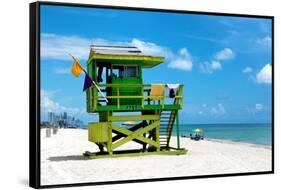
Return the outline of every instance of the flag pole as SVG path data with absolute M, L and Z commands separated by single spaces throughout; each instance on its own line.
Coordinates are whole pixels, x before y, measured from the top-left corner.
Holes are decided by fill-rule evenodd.
M 102 92 L 101 90 L 97 85 L 91 78 L 83 67 L 79 64 L 81 67 L 84 73 L 91 79 L 92 83 L 93 85 L 94 83 L 94 85 L 98 90 L 106 101 L 108 104 L 108 100 Z M 73 54 L 70 54 L 73 59 L 78 63 L 80 62 L 73 56 L 71 55 Z
M 91 79 L 93 85 L 94 83 L 94 85 L 98 90 L 106 101 L 108 104 L 108 101 L 104 94 L 103 94 L 101 90 L 93 80 Z M 91 78 L 88 74 L 84 69 L 82 66 L 82 68 L 83 70 L 86 75 L 88 75 L 89 78 Z

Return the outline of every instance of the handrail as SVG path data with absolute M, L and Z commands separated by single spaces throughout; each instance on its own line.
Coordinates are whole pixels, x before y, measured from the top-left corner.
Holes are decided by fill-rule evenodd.
M 169 98 L 169 96 L 105 96 L 105 97 L 109 99 L 120 98 L 161 98 L 159 99 L 164 98 Z M 175 96 L 174 98 L 180 99 L 184 97 L 181 96 Z M 104 96 L 97 96 L 97 98 L 103 98 Z
M 143 109 L 145 105 L 145 101 L 148 105 L 151 105 L 150 101 L 154 101 L 154 105 L 156 100 L 157 102 L 158 100 L 158 105 L 161 105 L 163 109 L 165 105 L 165 99 L 169 98 L 171 97 L 163 95 L 159 96 L 151 96 L 150 93 L 151 88 L 152 84 L 98 84 L 98 86 L 102 88 L 102 87 L 116 89 L 116 95 L 106 96 L 100 96 L 95 88 L 93 86 L 93 97 L 92 95 L 93 100 L 92 101 L 94 110 L 98 109 L 99 100 L 100 98 L 115 99 L 116 103 L 117 109 L 120 109 L 121 101 L 121 99 L 141 99 L 141 106 Z M 140 95 L 122 95 L 120 89 L 123 88 L 129 88 L 127 87 L 141 88 L 142 90 Z M 183 98 L 182 94 L 184 85 L 180 84 L 178 89 L 177 94 L 173 99 L 178 100 L 173 103 L 173 105 L 180 105 L 181 108 L 182 106 Z M 163 84 L 163 86 L 167 87 L 167 85 Z M 103 89 L 101 89 L 105 91 L 107 90 Z
M 98 84 L 99 87 L 122 87 L 120 88 L 125 87 L 151 87 L 151 84 Z M 183 87 L 185 85 L 181 84 L 180 83 L 179 87 Z M 166 87 L 168 86 L 166 84 L 162 84 Z

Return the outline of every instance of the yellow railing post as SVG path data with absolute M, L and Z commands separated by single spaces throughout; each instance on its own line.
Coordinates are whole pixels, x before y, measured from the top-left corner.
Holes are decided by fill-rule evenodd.
M 93 98 L 94 110 L 98 109 L 97 108 L 97 104 L 98 94 L 96 94 L 96 89 L 94 86 L 93 91 L 94 91 L 93 94 L 94 94 Z
M 164 108 L 164 104 L 165 96 L 163 94 L 162 101 L 162 110 Z
M 117 108 L 120 109 L 120 104 L 119 91 L 119 87 L 117 87 Z
M 144 87 L 141 87 L 142 95 L 142 108 L 144 108 Z

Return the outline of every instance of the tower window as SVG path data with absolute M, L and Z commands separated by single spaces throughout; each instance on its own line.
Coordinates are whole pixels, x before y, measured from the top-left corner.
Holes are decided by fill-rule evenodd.
M 127 67 L 126 72 L 126 77 L 138 77 L 138 69 L 137 71 L 138 67 L 136 66 L 127 66 L 126 69 Z
M 130 78 L 138 77 L 138 66 L 130 66 L 132 65 L 128 66 L 118 65 L 114 65 L 112 71 L 112 77 L 118 78 L 122 78 L 127 77 L 127 78 L 132 77 Z

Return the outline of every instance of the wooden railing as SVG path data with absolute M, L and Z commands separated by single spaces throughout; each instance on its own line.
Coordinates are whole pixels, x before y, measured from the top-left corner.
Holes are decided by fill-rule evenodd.
M 151 89 L 151 85 L 149 84 L 100 84 L 97 86 L 99 86 L 102 92 L 104 92 L 105 96 L 105 97 L 98 93 L 98 91 L 93 85 L 90 89 L 91 91 L 90 96 L 92 97 L 86 97 L 90 100 L 87 101 L 92 101 L 92 106 L 94 111 L 97 110 L 98 105 L 99 106 L 109 106 L 111 105 L 110 100 L 114 100 L 115 98 L 116 103 L 113 105 L 117 106 L 117 109 L 120 109 L 121 104 L 120 103 L 121 99 L 141 99 L 141 104 L 140 104 L 142 109 L 147 105 L 161 105 L 162 109 L 166 105 L 180 105 L 180 109 L 182 107 L 183 99 L 183 85 L 180 85 L 176 92 L 175 97 L 171 98 L 170 99 L 169 94 L 165 94 L 161 96 L 152 96 L 150 95 Z M 131 88 L 141 88 L 139 95 L 120 95 L 120 89 L 125 88 Z M 113 88 L 116 95 L 109 95 L 105 92 L 111 91 L 112 92 Z M 105 98 L 110 101 L 109 102 L 102 105 L 101 102 L 105 102 Z M 179 100 L 177 101 L 171 101 L 171 103 L 164 102 L 169 99 L 172 100 Z M 160 100 L 155 100 L 155 99 L 159 99 Z M 167 87 L 167 85 L 164 86 Z

